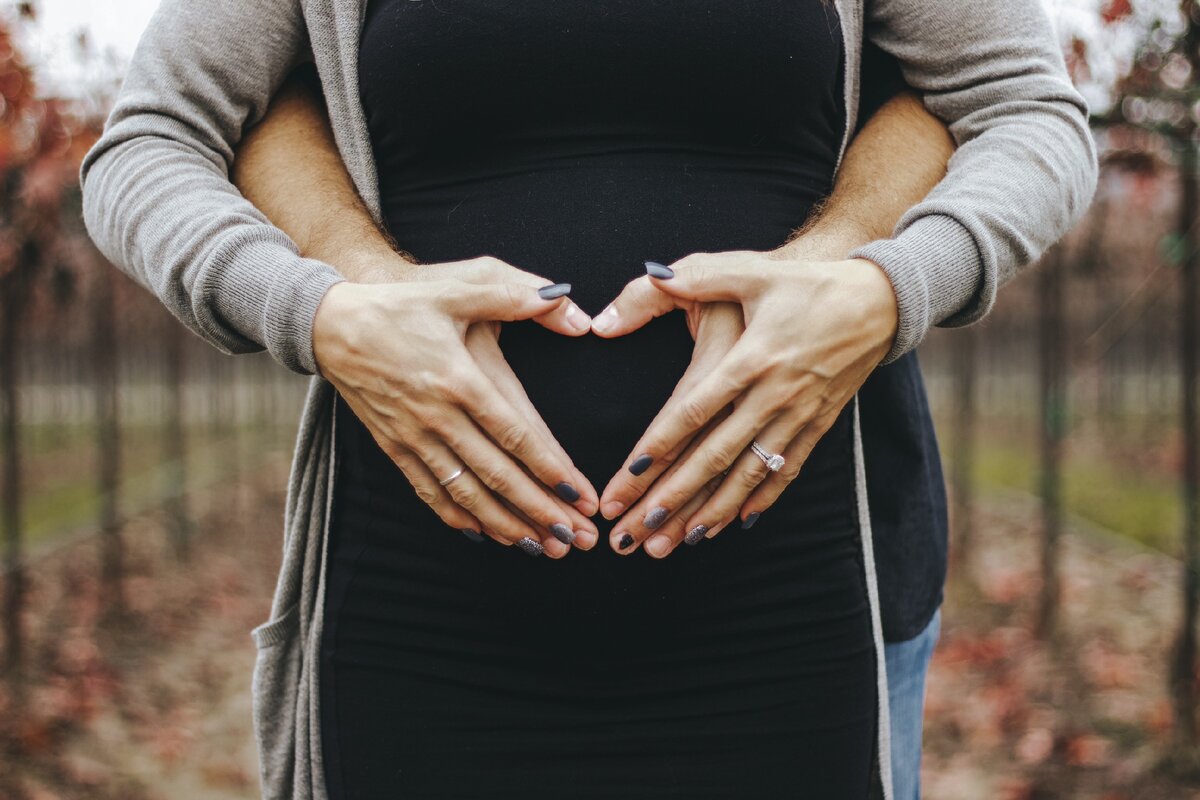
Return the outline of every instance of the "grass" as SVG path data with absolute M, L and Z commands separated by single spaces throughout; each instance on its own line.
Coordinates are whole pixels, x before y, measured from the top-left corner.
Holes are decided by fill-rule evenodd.
M 36 546 L 95 525 L 100 517 L 100 498 L 97 488 L 94 439 L 91 431 L 81 428 L 58 432 L 55 437 L 31 436 L 25 449 L 26 458 L 22 517 L 25 543 Z M 122 430 L 119 511 L 125 517 L 148 510 L 164 502 L 172 490 L 162 451 L 161 431 L 148 427 Z M 223 468 L 231 463 L 234 440 L 228 433 L 224 438 L 214 438 L 211 429 L 189 431 L 185 464 L 188 489 L 206 486 L 219 478 Z M 252 470 L 261 459 L 291 445 L 279 429 L 246 426 L 238 431 L 239 469 Z
M 1170 475 L 1139 469 L 1115 461 L 1099 459 L 1086 454 L 1072 453 L 1068 446 L 1063 459 L 1063 489 L 1065 509 L 1071 513 L 1165 553 L 1177 555 L 1182 519 L 1179 482 Z M 1026 444 L 984 435 L 979 442 L 974 475 L 979 489 L 1019 489 L 1039 495 L 1040 466 L 1038 452 L 1032 442 Z

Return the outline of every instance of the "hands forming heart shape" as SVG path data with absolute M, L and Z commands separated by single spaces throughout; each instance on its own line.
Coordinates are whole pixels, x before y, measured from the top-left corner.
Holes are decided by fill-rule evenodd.
M 666 266 L 647 262 L 647 275 L 630 282 L 606 309 L 592 320 L 564 295 L 568 289 L 491 257 L 381 271 L 374 283 L 338 283 L 328 291 L 314 318 L 313 347 L 319 368 L 438 517 L 477 541 L 485 535 L 535 555 L 565 556 L 571 548 L 590 549 L 599 541 L 593 514 L 615 520 L 609 543 L 618 553 L 632 553 L 640 544 L 652 557 L 666 557 L 682 541 L 694 545 L 739 520 L 748 529 L 798 474 L 807 456 L 893 343 L 897 324 L 896 296 L 883 270 L 866 259 L 820 260 L 792 245 L 777 250 L 695 253 Z M 530 318 L 563 335 L 622 336 L 675 309 L 685 312 L 695 343 L 692 361 L 675 390 L 599 497 L 551 434 L 501 353 L 498 340 L 501 322 Z M 748 447 L 756 439 L 768 452 L 784 455 L 785 467 L 774 473 Z

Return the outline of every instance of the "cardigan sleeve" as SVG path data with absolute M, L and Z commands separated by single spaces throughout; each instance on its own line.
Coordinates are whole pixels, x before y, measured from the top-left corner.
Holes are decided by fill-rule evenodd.
M 849 253 L 878 263 L 891 280 L 898 299 L 899 327 L 892 349 L 881 363 L 889 363 L 917 346 L 932 326 L 958 327 L 982 319 L 994 305 L 997 290 L 1062 236 L 1082 216 L 1095 191 L 1098 171 L 1095 143 L 1087 125 L 1087 104 L 1071 83 L 1057 39 L 1042 0 L 1013 0 L 1003 5 L 955 0 L 866 0 L 865 36 L 898 59 L 906 82 L 923 94 L 925 106 L 947 125 L 958 146 L 949 162 L 947 173 L 923 201 L 901 216 L 891 239 L 874 241 Z
M 244 130 L 264 115 L 271 97 L 292 67 L 308 55 L 305 22 L 297 0 L 163 0 L 137 46 L 128 73 L 100 138 L 85 156 L 81 169 L 84 221 L 91 237 L 109 260 L 156 295 L 187 327 L 227 354 L 266 350 L 286 367 L 305 375 L 317 372 L 312 349 L 312 320 L 325 291 L 343 278 L 328 264 L 301 257 L 295 244 L 237 192 L 228 175 L 235 147 Z

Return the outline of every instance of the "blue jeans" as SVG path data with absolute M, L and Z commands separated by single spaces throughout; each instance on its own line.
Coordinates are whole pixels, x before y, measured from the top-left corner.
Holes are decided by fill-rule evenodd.
M 924 630 L 914 638 L 907 641 L 885 644 L 885 657 L 887 674 L 891 737 L 891 753 L 894 800 L 919 800 L 922 732 L 926 676 L 932 653 L 940 633 L 941 612 L 939 608 Z

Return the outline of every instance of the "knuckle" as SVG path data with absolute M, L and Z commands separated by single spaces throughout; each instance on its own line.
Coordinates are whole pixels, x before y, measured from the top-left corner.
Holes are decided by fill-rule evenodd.
M 469 486 L 465 485 L 458 485 L 458 481 L 450 483 L 447 487 L 454 502 L 467 511 L 471 511 L 479 507 L 480 500 L 479 494 Z
M 479 479 L 494 492 L 502 496 L 508 495 L 512 487 L 512 484 L 508 469 L 500 465 L 490 465 L 478 474 Z
M 698 428 L 704 425 L 708 421 L 709 415 L 704 404 L 695 398 L 687 398 L 681 401 L 680 410 L 680 414 L 684 422 L 692 428 Z
M 710 473 L 721 473 L 732 463 L 734 459 L 725 446 L 711 445 L 702 450 L 701 455 L 701 465 Z
M 489 279 L 498 279 L 504 271 L 504 263 L 497 257 L 490 255 L 483 255 L 476 259 L 476 267 L 481 277 Z
M 511 453 L 523 453 L 530 444 L 530 435 L 527 428 L 521 423 L 513 422 L 502 427 L 498 434 L 497 441 L 501 448 Z
M 737 479 L 742 486 L 746 489 L 752 489 L 757 487 L 763 480 L 766 476 L 767 471 L 764 465 L 759 464 L 758 466 L 752 465 L 746 469 L 737 471 Z
M 421 501 L 427 505 L 435 508 L 439 503 L 441 499 L 441 493 L 432 486 L 423 482 L 417 482 L 412 484 L 416 494 Z

